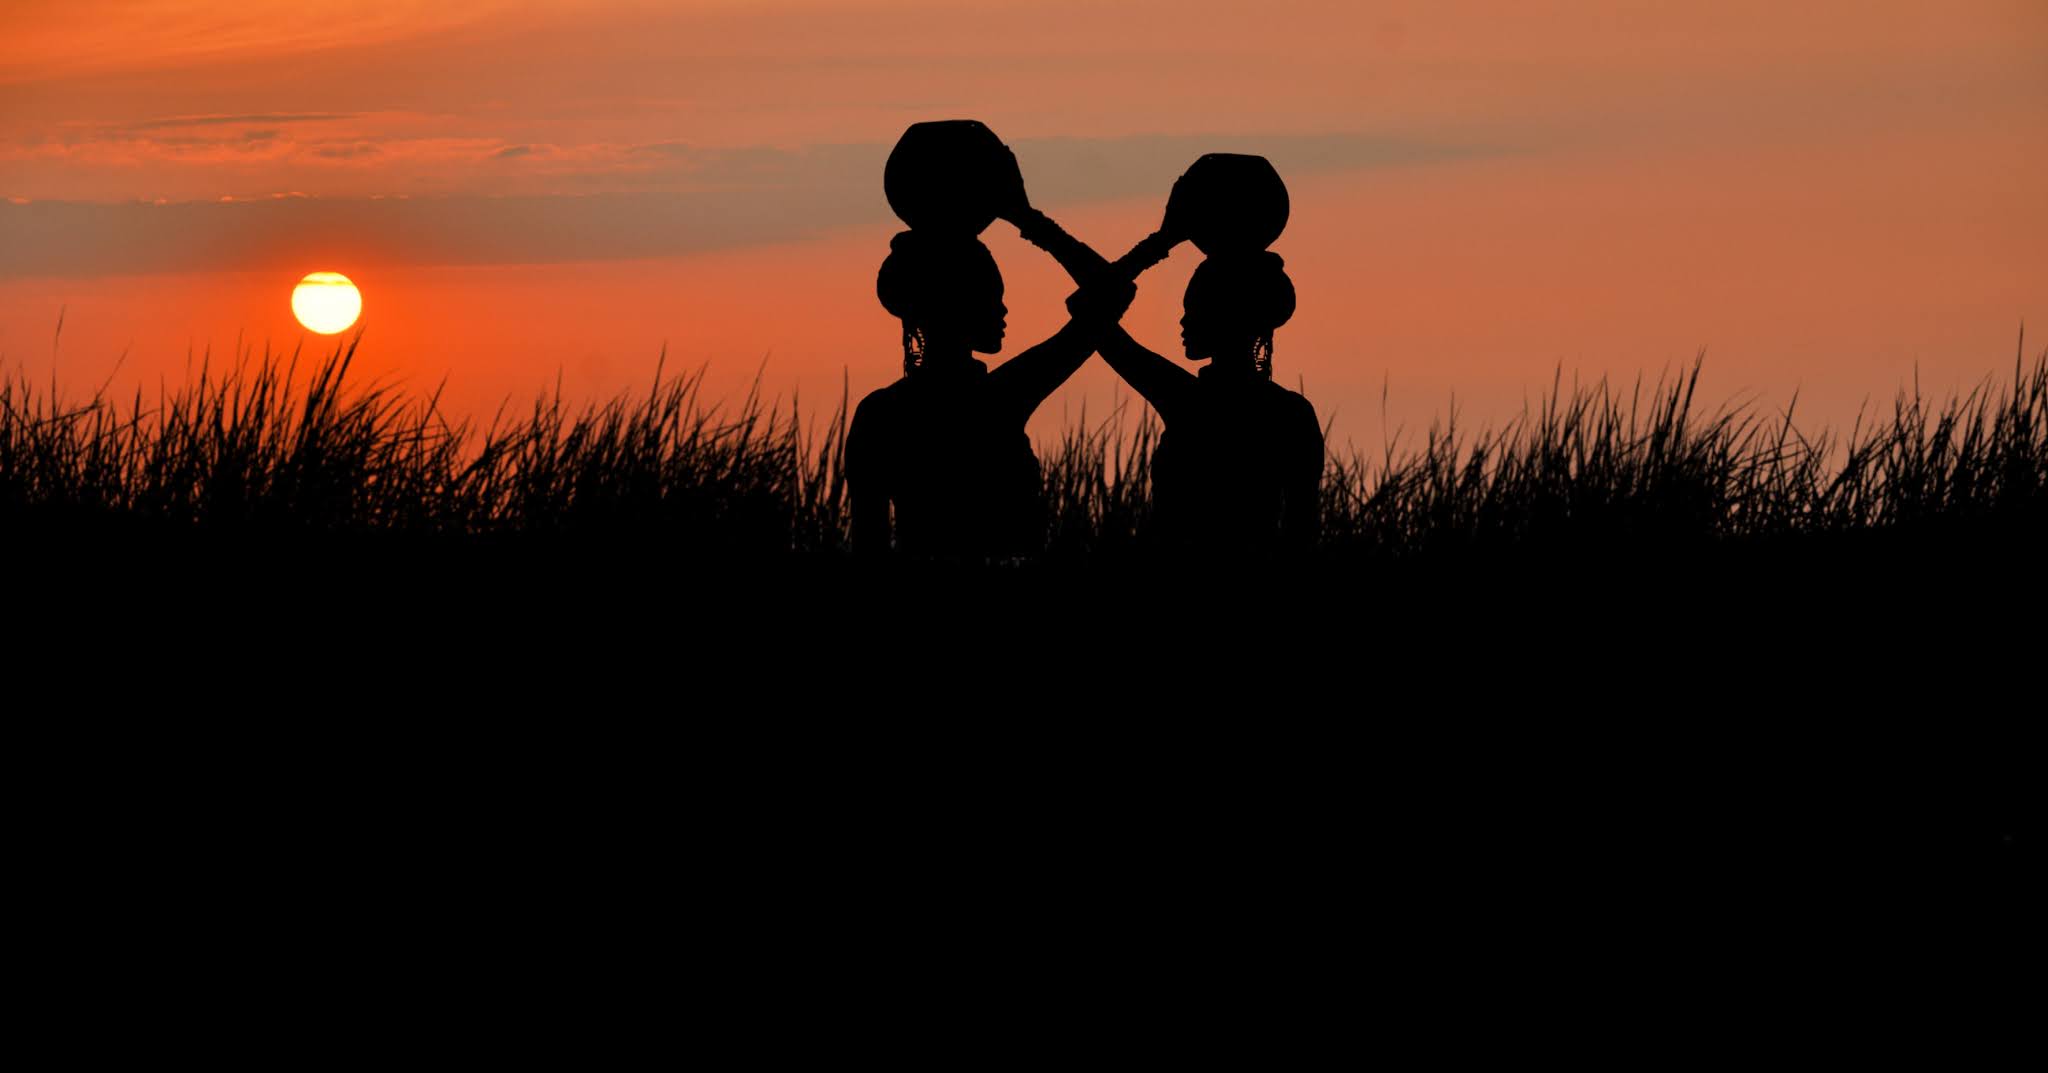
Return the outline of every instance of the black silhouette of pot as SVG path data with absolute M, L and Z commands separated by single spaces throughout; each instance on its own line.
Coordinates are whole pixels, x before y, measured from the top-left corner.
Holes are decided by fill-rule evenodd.
M 948 120 L 915 123 L 905 130 L 886 161 L 883 180 L 885 196 L 892 210 L 913 229 L 931 229 L 978 235 L 995 219 L 1006 200 L 1021 201 L 1022 180 L 1014 154 L 985 124 L 975 120 Z
M 1169 197 L 1166 215 L 1205 255 L 1257 252 L 1266 249 L 1282 234 L 1289 215 L 1289 198 L 1283 180 L 1264 156 L 1212 152 L 1199 157 L 1176 182 Z

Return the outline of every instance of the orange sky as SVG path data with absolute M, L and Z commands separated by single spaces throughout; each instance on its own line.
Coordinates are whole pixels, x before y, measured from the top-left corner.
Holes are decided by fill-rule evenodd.
M 428 389 L 446 375 L 448 403 L 483 414 L 561 382 L 570 396 L 604 396 L 645 383 L 665 342 L 671 370 L 709 362 L 714 390 L 738 391 L 764 362 L 769 391 L 820 403 L 881 385 L 897 373 L 896 329 L 873 299 L 873 276 L 896 224 L 881 198 L 879 161 L 908 122 L 981 117 L 1016 147 L 1038 204 L 1111 256 L 1150 229 L 1173 176 L 1203 150 L 1265 152 L 1289 179 L 1295 214 L 1281 241 L 1301 309 L 1277 337 L 1278 376 L 1301 385 L 1343 439 L 1378 445 L 1382 385 L 1390 422 L 1416 431 L 1457 399 L 1461 421 L 1503 420 L 1554 374 L 1653 379 L 1706 348 L 1706 399 L 1746 398 L 1845 426 L 1865 397 L 1882 405 L 1913 372 L 1934 392 L 2008 372 L 2022 319 L 2048 341 L 2048 198 L 2048 8 L 2037 0 L 1677 5 L 1650 3 L 1013 3 L 1009 2 L 365 3 L 310 21 L 299 3 L 23 2 L 0 16 L 0 360 L 77 393 L 182 376 L 187 347 L 298 343 L 288 293 L 304 271 L 342 270 L 365 288 L 364 370 Z M 1066 285 L 1051 262 L 998 223 L 985 236 L 1006 271 L 1013 349 L 1056 328 Z M 1146 277 L 1127 326 L 1172 355 L 1180 291 L 1199 254 L 1187 248 Z M 1100 413 L 1116 381 L 1094 360 L 1033 424 L 1043 438 L 1083 403 Z

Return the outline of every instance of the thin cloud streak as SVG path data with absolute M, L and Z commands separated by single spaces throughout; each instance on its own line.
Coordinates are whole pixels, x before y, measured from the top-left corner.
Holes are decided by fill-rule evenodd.
M 624 156 L 642 161 L 636 179 L 688 188 L 567 195 L 314 199 L 230 191 L 233 201 L 113 204 L 40 200 L 0 208 L 0 279 L 282 267 L 312 258 L 380 265 L 536 264 L 666 256 L 794 240 L 891 218 L 878 180 L 890 146 L 871 144 L 728 150 L 661 144 L 626 148 L 556 174 L 557 181 L 601 184 L 617 178 L 610 165 Z M 1270 157 L 1285 174 L 1303 176 L 1503 155 L 1513 149 L 1497 146 L 1439 145 L 1351 134 L 1312 137 L 1194 136 L 1025 140 L 1015 145 L 1036 203 L 1051 208 L 1166 191 L 1190 162 L 1206 151 L 1256 152 Z M 540 146 L 464 147 L 474 157 L 547 156 Z
M 361 113 L 251 113 L 245 114 L 175 116 L 123 124 L 110 124 L 108 130 L 140 131 L 195 126 L 204 126 L 228 124 L 263 124 L 313 122 L 354 119 Z

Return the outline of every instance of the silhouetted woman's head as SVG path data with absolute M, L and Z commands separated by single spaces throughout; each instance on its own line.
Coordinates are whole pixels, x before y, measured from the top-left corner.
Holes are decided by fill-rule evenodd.
M 1281 256 L 1268 250 L 1254 253 L 1211 256 L 1198 266 L 1189 282 L 1184 299 L 1184 315 L 1181 321 L 1185 356 L 1190 360 L 1213 358 L 1226 361 L 1249 360 L 1262 375 L 1271 376 L 1273 331 L 1288 321 L 1295 310 L 1295 292 Z
M 999 352 L 1006 327 L 1002 277 L 993 256 L 976 237 L 954 233 L 911 230 L 895 235 L 877 278 L 877 293 L 883 307 L 902 321 L 906 374 L 920 368 L 927 353 Z

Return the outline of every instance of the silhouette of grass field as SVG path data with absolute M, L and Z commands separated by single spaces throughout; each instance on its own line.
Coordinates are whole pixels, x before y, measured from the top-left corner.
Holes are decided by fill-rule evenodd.
M 185 539 L 306 537 L 499 545 L 585 539 L 752 555 L 844 556 L 848 549 L 844 399 L 821 429 L 754 392 L 734 405 L 701 397 L 702 374 L 662 377 L 645 394 L 572 409 L 556 394 L 508 420 L 503 407 L 484 428 L 443 414 L 437 398 L 346 384 L 356 342 L 302 371 L 299 352 L 217 371 L 208 357 L 188 384 L 122 402 L 99 395 L 75 404 L 17 374 L 0 382 L 0 521 L 12 534 L 65 541 L 132 533 Z M 1502 428 L 1477 432 L 1433 425 L 1415 448 L 1378 456 L 1332 448 L 1327 458 L 1319 558 L 1357 564 L 1570 550 L 1591 553 L 1781 546 L 1784 541 L 2040 535 L 2048 518 L 2048 350 L 2027 367 L 2016 357 L 2010 382 L 1935 402 L 1902 391 L 1885 417 L 1846 435 L 1800 430 L 1792 418 L 1725 406 L 1705 415 L 1694 391 L 1702 362 L 1654 388 L 1558 387 Z M 1134 419 L 1122 411 L 1040 447 L 1049 510 L 1048 561 L 1142 558 L 1148 513 L 1148 462 L 1159 429 L 1149 410 Z
M 1034 564 L 864 565 L 848 552 L 844 402 L 819 426 L 754 394 L 727 406 L 701 397 L 701 374 L 657 379 L 649 392 L 572 410 L 557 395 L 477 428 L 423 398 L 347 383 L 353 342 L 305 372 L 297 355 L 213 370 L 155 398 L 65 400 L 18 375 L 0 384 L 0 540 L 9 550 L 12 653 L 79 656 L 78 670 L 24 669 L 77 691 L 125 676 L 144 685 L 148 711 L 189 693 L 155 686 L 205 674 L 204 702 L 304 705 L 359 681 L 349 718 L 422 709 L 391 734 L 479 741 L 453 713 L 656 711 L 675 735 L 768 732 L 747 713 L 943 712 L 946 730 L 901 729 L 903 755 L 951 772 L 957 733 L 970 756 L 1008 755 L 1005 714 L 1028 714 L 1034 746 L 1061 757 L 1128 753 L 1133 773 L 1191 733 L 1221 757 L 1263 740 L 1272 757 L 1214 776 L 1247 795 L 1372 791 L 1383 821 L 1434 856 L 1470 852 L 1628 862 L 1649 845 L 1753 868 L 1837 860 L 1944 862 L 1955 846 L 2000 863 L 2039 843 L 2014 819 L 2035 780 L 2015 743 L 2031 709 L 2048 497 L 2048 351 L 2004 384 L 1935 403 L 1902 393 L 1885 419 L 1840 438 L 1737 409 L 1697 412 L 1699 366 L 1655 389 L 1557 391 L 1497 432 L 1433 429 L 1409 452 L 1329 454 L 1318 550 L 1232 578 L 1224 563 L 1157 560 L 1145 551 L 1152 420 L 1120 413 L 1040 447 L 1050 515 L 1046 558 Z M 1298 842 L 1350 838 L 1349 813 L 1266 805 Z M 125 671 L 139 655 L 166 646 L 175 655 L 156 676 Z M 857 719 L 835 732 L 870 749 L 875 743 Z M 1207 786 L 1209 766 L 1167 767 Z

